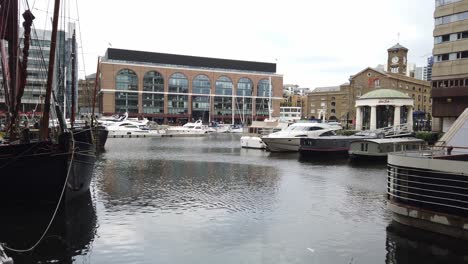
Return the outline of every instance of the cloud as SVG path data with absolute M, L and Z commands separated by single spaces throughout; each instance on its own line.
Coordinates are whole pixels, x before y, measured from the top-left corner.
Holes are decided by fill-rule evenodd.
M 285 83 L 295 83 L 305 87 L 311 87 L 333 85 L 345 82 L 349 76 L 366 67 L 385 63 L 387 58 L 387 48 L 395 44 L 400 32 L 400 43 L 410 49 L 409 54 L 409 61 L 421 65 L 425 63 L 427 54 L 431 52 L 433 43 L 432 37 L 434 1 L 420 0 L 359 0 L 355 1 L 343 0 L 314 1 L 300 0 L 293 1 L 271 0 L 241 0 L 229 2 L 209 0 L 137 1 L 130 4 L 124 0 L 102 1 L 79 0 L 81 35 L 87 75 L 94 71 L 98 54 L 103 56 L 110 42 L 114 48 L 119 48 L 188 55 L 256 61 L 273 62 L 278 59 L 278 73 L 283 74 Z M 72 9 L 70 16 L 77 15 Z

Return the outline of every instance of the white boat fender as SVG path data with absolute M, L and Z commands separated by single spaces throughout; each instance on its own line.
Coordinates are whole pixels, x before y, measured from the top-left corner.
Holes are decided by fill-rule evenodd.
M 0 264 L 14 264 L 13 259 L 7 256 L 1 244 L 0 245 Z

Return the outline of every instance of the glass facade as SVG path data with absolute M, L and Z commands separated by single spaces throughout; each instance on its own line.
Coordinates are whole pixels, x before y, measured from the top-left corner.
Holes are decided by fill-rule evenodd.
M 154 71 L 150 71 L 145 74 L 143 80 L 143 91 L 142 99 L 143 109 L 143 113 L 150 114 L 164 114 L 164 79 L 162 75 L 158 72 Z M 151 92 L 153 93 L 145 93 L 145 91 Z M 155 93 L 153 92 L 161 92 L 161 94 Z
M 135 72 L 131 70 L 127 69 L 123 69 L 117 73 L 116 78 L 116 90 L 122 90 L 125 92 L 115 92 L 115 113 L 122 113 L 126 112 L 131 113 L 138 113 L 138 78 Z
M 232 106 L 233 84 L 230 78 L 222 76 L 216 81 L 215 92 L 216 95 L 214 101 L 214 114 L 217 115 L 232 116 Z
M 436 26 L 441 25 L 452 23 L 468 19 L 468 12 L 461 12 L 463 13 L 459 13 L 451 15 L 435 18 L 435 24 Z
M 435 6 L 438 7 L 444 5 L 453 4 L 451 3 L 460 2 L 463 0 L 436 0 L 435 2 Z
M 210 109 L 210 96 L 209 96 L 211 88 L 211 82 L 207 75 L 198 75 L 193 79 L 192 86 L 192 93 L 197 95 L 193 95 L 192 100 L 192 118 L 195 120 L 202 120 L 206 123 L 209 119 Z M 200 94 L 204 94 L 208 96 L 200 96 Z
M 257 86 L 257 96 L 262 98 L 257 98 L 256 101 L 256 112 L 257 116 L 268 116 L 269 114 L 269 106 L 268 108 L 269 102 L 269 98 L 271 94 L 270 83 L 268 79 L 264 79 L 260 80 Z
M 240 78 L 237 84 L 237 91 L 236 93 L 238 97 L 236 99 L 236 115 L 243 116 L 248 116 L 252 114 L 252 100 L 251 96 L 253 95 L 253 82 L 248 78 Z M 249 98 L 244 98 L 247 96 Z
M 175 73 L 171 75 L 169 80 L 168 93 L 169 91 L 168 98 L 168 114 L 188 114 L 188 95 L 183 95 L 188 93 L 188 79 L 184 74 L 180 73 Z

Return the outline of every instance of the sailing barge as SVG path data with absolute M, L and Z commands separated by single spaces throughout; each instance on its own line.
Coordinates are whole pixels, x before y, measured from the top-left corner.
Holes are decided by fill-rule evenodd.
M 63 199 L 70 199 L 87 192 L 89 188 L 96 156 L 92 132 L 90 127 L 67 129 L 61 109 L 54 101 L 52 97 L 52 87 L 55 67 L 57 30 L 60 1 L 55 0 L 53 24 L 44 108 L 37 139 L 31 139 L 31 132 L 27 123 L 20 129 L 19 118 L 19 111 L 26 81 L 31 30 L 34 17 L 28 9 L 23 13 L 24 23 L 24 43 L 21 57 L 19 53 L 18 21 L 19 5 L 17 0 L 0 0 L 0 21 L 2 26 L 0 30 L 0 39 L 1 61 L 5 101 L 8 111 L 8 118 L 6 143 L 0 144 L 0 185 L 2 189 L 0 197 L 3 201 L 25 200 L 29 202 L 57 202 Z M 60 125 L 59 129 L 49 128 L 49 117 L 51 105 L 55 108 Z M 5 42 L 8 42 L 8 55 L 6 51 Z

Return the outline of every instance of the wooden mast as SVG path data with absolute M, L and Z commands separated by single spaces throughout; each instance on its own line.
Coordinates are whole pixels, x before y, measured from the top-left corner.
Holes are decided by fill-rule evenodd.
M 100 65 L 100 57 L 98 57 L 98 61 L 97 66 L 95 79 L 94 90 L 92 108 L 91 125 L 92 128 L 94 124 L 95 113 L 95 109 L 97 93 L 98 84 L 99 80 L 100 70 L 99 63 Z
M 76 108 L 76 104 L 75 100 L 76 100 L 75 96 L 76 90 L 76 76 L 75 78 L 76 72 L 76 68 L 75 63 L 76 65 L 76 50 L 75 43 L 76 39 L 75 30 L 73 31 L 72 42 L 72 47 L 71 58 L 72 68 L 71 77 L 72 81 L 71 88 L 71 113 L 70 120 L 71 126 L 73 129 L 75 122 Z
M 10 104 L 9 108 L 10 112 L 9 128 L 10 140 L 16 140 L 16 135 L 18 123 L 18 113 L 15 113 L 16 106 L 15 106 L 19 80 L 18 76 L 19 64 L 19 56 L 18 52 L 19 48 L 18 25 L 18 9 L 19 9 L 17 1 L 4 1 L 2 8 L 8 8 L 7 12 L 9 12 L 7 16 L 8 18 L 6 28 L 6 32 L 8 43 L 9 65 L 8 64 L 10 81 L 9 100 L 8 100 Z
M 60 6 L 60 0 L 55 0 L 54 7 L 53 23 L 51 41 L 49 60 L 48 74 L 46 91 L 44 109 L 41 125 L 41 134 L 40 136 L 42 140 L 46 140 L 48 138 L 49 130 L 49 119 L 51 99 L 52 87 L 54 72 L 56 52 L 58 19 Z

